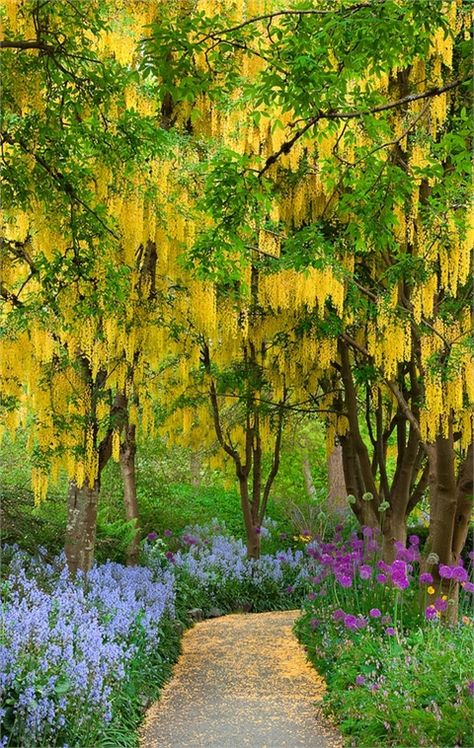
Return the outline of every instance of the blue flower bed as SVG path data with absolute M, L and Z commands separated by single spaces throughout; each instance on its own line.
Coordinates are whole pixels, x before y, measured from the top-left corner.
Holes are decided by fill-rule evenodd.
M 48 564 L 43 553 L 34 559 L 16 548 L 5 548 L 3 552 L 3 571 L 9 573 L 2 590 L 2 624 L 0 658 L 0 685 L 2 692 L 2 745 L 32 746 L 65 744 L 82 745 L 98 744 L 116 716 L 114 709 L 117 694 L 128 680 L 135 660 L 160 648 L 164 622 L 174 618 L 175 591 L 174 576 L 169 570 L 153 571 L 143 567 L 125 567 L 115 563 L 107 563 L 93 568 L 86 578 L 80 575 L 74 581 L 70 578 L 63 556 Z

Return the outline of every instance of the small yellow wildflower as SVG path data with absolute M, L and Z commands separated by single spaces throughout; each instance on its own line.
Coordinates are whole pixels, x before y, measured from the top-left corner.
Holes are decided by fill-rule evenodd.
M 430 585 L 427 589 L 428 594 L 431 595 L 435 594 L 435 589 L 431 586 Z
M 446 601 L 448 599 L 446 595 L 442 595 L 442 600 Z

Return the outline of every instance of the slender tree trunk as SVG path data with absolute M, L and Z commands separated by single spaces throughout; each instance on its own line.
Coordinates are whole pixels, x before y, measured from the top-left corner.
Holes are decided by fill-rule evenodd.
M 462 551 L 466 541 L 470 519 L 472 514 L 473 498 L 473 482 L 474 466 L 473 461 L 474 457 L 473 444 L 471 443 L 468 449 L 466 457 L 460 468 L 456 489 L 456 508 L 453 535 L 452 549 L 454 562 L 458 562 Z
M 127 549 L 127 565 L 132 566 L 138 564 L 140 535 L 138 507 L 136 488 L 135 457 L 136 454 L 135 425 L 129 424 L 125 428 L 125 437 L 120 452 L 120 466 L 123 483 L 126 520 L 134 522 L 134 535 L 132 540 Z
M 437 562 L 428 566 L 433 575 L 435 594 L 429 598 L 430 604 L 437 595 L 446 595 L 449 600 L 448 612 L 442 617 L 449 622 L 455 622 L 457 618 L 458 585 L 450 580 L 440 578 L 438 564 L 451 565 L 453 561 L 453 538 L 457 503 L 455 473 L 455 459 L 452 434 L 447 437 L 439 436 L 434 443 L 428 446 L 430 471 L 429 483 L 430 487 L 430 531 L 427 545 L 430 553 L 436 554 Z
M 309 457 L 307 454 L 304 454 L 302 464 L 302 469 L 306 492 L 309 499 L 313 501 L 317 499 L 317 494 L 315 485 L 314 485 Z
M 248 476 L 239 476 L 239 486 L 244 523 L 246 534 L 247 553 L 250 558 L 258 559 L 260 556 L 260 535 L 257 531 L 249 497 L 248 480 Z
M 198 452 L 192 452 L 190 458 L 190 462 L 191 482 L 192 486 L 196 488 L 200 487 L 201 483 L 201 461 L 200 456 Z
M 95 546 L 97 510 L 99 493 L 99 484 L 97 480 L 92 488 L 85 484 L 79 488 L 73 480 L 69 483 L 68 502 L 68 517 L 66 531 L 65 550 L 69 571 L 74 574 L 79 570 L 86 572 L 90 570 L 93 563 Z
M 347 512 L 347 502 L 346 500 L 347 494 L 343 463 L 342 448 L 341 444 L 336 444 L 327 461 L 328 477 L 328 490 L 327 505 L 330 513 L 340 518 L 345 516 Z

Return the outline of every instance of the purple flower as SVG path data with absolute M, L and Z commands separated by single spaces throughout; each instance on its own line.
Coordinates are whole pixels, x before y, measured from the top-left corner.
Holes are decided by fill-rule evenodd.
M 358 627 L 358 622 L 357 617 L 351 614 L 346 614 L 344 617 L 344 624 L 348 629 L 352 630 L 356 630 Z
M 395 630 L 394 628 L 390 626 L 385 629 L 385 634 L 389 636 L 395 636 L 396 634 Z
M 468 682 L 467 687 L 468 692 L 472 695 L 474 695 L 474 680 L 472 680 Z
M 469 581 L 464 584 L 464 589 L 467 593 L 468 592 L 474 593 L 474 583 L 473 583 Z
M 370 608 L 369 615 L 373 618 L 380 618 L 381 616 L 381 611 L 377 608 L 372 608 L 371 610 Z
M 342 609 L 339 608 L 334 611 L 332 615 L 333 620 L 338 621 L 344 619 L 345 613 Z
M 341 586 L 345 588 L 350 588 L 352 585 L 352 579 L 349 575 L 345 574 L 341 574 L 338 578 L 338 580 Z
M 355 683 L 360 686 L 365 684 L 366 680 L 365 676 L 364 676 L 360 674 L 356 676 Z
M 401 574 L 394 574 L 392 577 L 392 581 L 394 586 L 398 589 L 403 590 L 409 587 L 409 581 L 406 576 L 404 576 Z
M 362 528 L 362 534 L 365 536 L 363 537 L 369 538 L 373 537 L 373 529 L 369 527 L 366 526 Z
M 391 616 L 389 615 L 385 615 L 381 618 L 381 622 L 383 625 L 387 625 L 391 623 Z
M 442 578 L 447 579 L 451 579 L 453 576 L 453 568 L 449 566 L 441 564 L 439 567 L 439 576 Z
M 319 620 L 316 618 L 312 618 L 310 621 L 310 626 L 312 630 L 316 629 L 319 624 Z
M 472 551 L 468 553 L 468 558 L 472 561 L 474 561 L 474 551 Z
M 314 592 L 309 592 L 307 596 L 307 599 L 311 601 L 315 600 L 316 596 L 316 593 Z
M 165 556 L 169 562 L 173 563 L 175 562 L 175 555 L 171 551 L 167 551 L 166 553 L 165 551 Z
M 166 537 L 172 537 L 173 533 L 170 529 L 165 529 L 163 535 Z
M 254 528 L 255 530 L 255 534 L 260 535 L 261 533 L 261 527 L 258 526 Z
M 439 612 L 443 612 L 447 610 L 448 605 L 447 600 L 445 600 L 441 598 L 437 598 L 434 603 L 434 605 L 435 609 Z
M 387 580 L 387 576 L 385 574 L 381 574 L 381 573 L 376 575 L 376 581 L 381 584 L 385 584 Z
M 366 565 L 361 565 L 359 568 L 359 574 L 361 578 L 361 579 L 366 580 L 370 579 L 372 575 L 372 569 L 370 566 Z
M 153 531 L 149 533 L 148 532 L 147 538 L 149 541 L 153 541 L 157 539 L 158 538 L 158 534 L 154 531 Z
M 467 582 L 468 580 L 468 575 L 466 571 L 463 567 L 459 566 L 453 568 L 452 577 L 455 581 L 462 583 L 463 582 Z
M 411 545 L 418 546 L 420 543 L 420 538 L 416 535 L 410 535 L 409 538 L 409 542 Z
M 286 589 L 286 593 L 288 594 L 292 594 L 294 591 L 294 587 L 291 585 L 289 585 Z
M 437 612 L 436 608 L 432 605 L 431 605 L 426 608 L 425 613 L 425 618 L 428 620 L 432 620 L 436 618 L 437 616 Z
M 426 572 L 424 572 L 420 574 L 419 579 L 420 584 L 432 584 L 434 580 L 433 581 L 433 577 L 430 573 Z

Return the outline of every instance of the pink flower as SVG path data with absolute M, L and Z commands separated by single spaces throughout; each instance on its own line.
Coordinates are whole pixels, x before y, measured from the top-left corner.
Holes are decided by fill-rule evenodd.
M 380 618 L 381 616 L 381 611 L 377 608 L 373 608 L 369 611 L 369 615 L 373 618 Z
M 361 565 L 359 568 L 359 574 L 361 579 L 366 580 L 370 579 L 372 575 L 372 570 L 370 566 L 366 565 Z

